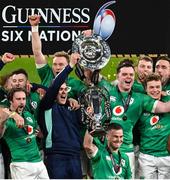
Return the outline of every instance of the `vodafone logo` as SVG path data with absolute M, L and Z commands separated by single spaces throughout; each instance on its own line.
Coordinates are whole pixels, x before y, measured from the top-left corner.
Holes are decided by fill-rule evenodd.
M 124 109 L 123 106 L 116 106 L 113 110 L 113 114 L 117 116 L 119 116 L 123 114 L 124 113 Z
M 153 116 L 152 118 L 151 116 L 150 123 L 152 126 L 158 123 L 159 119 L 159 116 Z
M 33 127 L 31 125 L 27 125 L 25 128 L 26 128 L 26 130 L 29 135 L 33 133 Z

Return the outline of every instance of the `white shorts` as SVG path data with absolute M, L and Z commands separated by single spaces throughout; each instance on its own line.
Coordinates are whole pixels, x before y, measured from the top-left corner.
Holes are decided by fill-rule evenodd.
M 4 179 L 5 178 L 4 175 L 4 163 L 2 153 L 0 153 L 0 179 Z
M 154 179 L 169 179 L 170 177 L 170 156 L 160 157 L 156 157 L 151 155 L 145 154 L 144 154 L 140 152 L 138 160 L 139 162 L 139 178 Z
M 39 161 L 41 162 L 33 162 L 35 163 L 27 162 L 13 162 L 10 164 L 11 178 L 14 179 L 49 179 L 49 177 L 45 166 L 43 162 L 44 161 Z
M 132 175 L 132 179 L 136 178 L 135 177 L 135 157 L 134 152 L 130 152 L 125 154 L 129 157 L 130 164 Z

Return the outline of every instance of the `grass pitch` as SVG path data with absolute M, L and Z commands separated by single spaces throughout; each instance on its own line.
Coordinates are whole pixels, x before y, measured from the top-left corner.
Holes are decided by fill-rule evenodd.
M 11 73 L 11 72 L 20 68 L 22 68 L 26 70 L 28 74 L 29 78 L 30 82 L 41 83 L 40 80 L 40 79 L 36 70 L 35 64 L 34 62 L 34 58 L 30 57 L 31 58 L 27 57 L 28 58 L 21 57 L 23 58 L 16 58 L 14 62 L 9 63 L 4 66 L 4 67 L 0 72 L 0 76 Z M 105 76 L 109 82 L 115 80 L 116 76 L 116 68 L 118 64 L 123 58 L 114 58 L 112 57 L 106 66 L 102 69 L 101 74 Z M 51 66 L 52 60 L 52 58 L 48 58 L 48 62 Z M 74 74 L 74 70 L 70 75 L 76 77 L 75 72 Z M 134 62 L 136 61 L 135 57 L 134 59 L 133 57 Z

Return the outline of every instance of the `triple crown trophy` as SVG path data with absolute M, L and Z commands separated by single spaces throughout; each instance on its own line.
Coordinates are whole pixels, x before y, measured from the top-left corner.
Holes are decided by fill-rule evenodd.
M 110 105 L 109 100 L 110 100 L 108 92 L 104 87 L 100 87 L 98 86 L 98 82 L 95 81 L 95 83 L 92 82 L 87 88 L 83 90 L 83 91 L 79 96 L 79 102 L 81 105 L 82 118 L 82 122 L 86 125 L 91 135 L 95 137 L 96 136 L 102 136 L 105 134 L 108 123 L 109 124 L 111 116 Z M 93 34 L 92 35 L 87 37 L 82 34 L 81 35 L 77 37 L 73 43 L 72 48 L 72 52 L 78 52 L 80 55 L 80 59 L 78 62 L 78 66 L 84 68 L 84 69 L 88 69 L 94 73 L 97 71 L 98 72 L 108 63 L 111 55 L 111 51 L 109 46 L 108 45 L 99 35 Z M 91 108 L 92 112 L 89 112 L 89 108 Z

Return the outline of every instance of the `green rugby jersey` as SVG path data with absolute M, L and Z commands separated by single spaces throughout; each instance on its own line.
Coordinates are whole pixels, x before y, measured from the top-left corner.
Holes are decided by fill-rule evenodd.
M 55 76 L 54 75 L 51 67 L 47 64 L 46 65 L 40 68 L 37 68 L 38 73 L 41 80 L 41 84 L 47 87 L 49 87 L 51 83 Z
M 67 84 L 71 89 L 69 93 L 71 94 L 68 96 L 75 98 L 77 98 L 80 92 L 82 92 L 85 88 L 86 90 L 87 86 L 83 81 L 76 79 L 73 77 L 68 77 L 67 81 L 66 82 Z M 55 77 L 53 73 L 52 69 L 47 63 L 44 67 L 40 68 L 37 69 L 39 75 L 41 80 L 41 84 L 47 87 L 51 84 L 51 82 L 54 78 Z M 108 81 L 103 78 L 102 78 L 98 85 L 101 87 L 103 86 L 109 91 L 112 87 L 112 86 Z
M 53 73 L 52 69 L 47 63 L 44 67 L 40 68 L 37 69 L 39 76 L 41 80 L 41 84 L 47 87 L 49 87 L 52 81 L 55 77 Z M 77 99 L 78 95 L 78 94 L 82 89 L 83 88 L 84 88 L 83 82 L 72 77 L 68 77 L 66 81 L 67 85 L 70 89 L 69 94 L 68 92 L 68 97 L 75 98 Z
M 9 107 L 10 105 L 10 104 L 7 98 L 7 91 L 2 87 L 0 87 L 0 106 Z
M 19 128 L 17 127 L 15 122 L 14 119 L 10 118 L 6 121 L 5 126 L 6 129 L 4 134 L 3 137 L 7 143 L 11 152 L 12 160 L 12 162 L 37 162 L 41 161 L 40 153 L 37 145 L 36 140 L 35 131 L 37 124 L 34 118 L 31 114 L 31 113 L 25 111 L 22 116 L 25 120 L 25 125 L 28 125 L 27 129 L 25 128 Z
M 34 114 L 34 117 L 37 121 L 39 106 L 40 101 L 40 97 L 39 93 L 35 92 L 31 92 L 27 95 L 26 100 L 26 102 L 25 111 L 29 111 L 33 116 Z
M 70 93 L 71 97 L 72 97 L 76 99 L 77 99 L 82 92 L 87 89 L 88 89 L 89 86 L 82 81 L 78 80 L 74 80 L 76 79 L 74 78 L 69 77 L 68 80 L 68 84 L 71 88 L 71 95 Z M 104 87 L 108 92 L 112 89 L 112 85 L 106 80 L 103 78 L 101 78 L 101 79 L 96 86 L 100 87 Z
M 168 96 L 170 96 L 170 81 L 169 81 L 162 87 L 162 91 L 165 91 Z
M 133 143 L 132 145 L 133 138 L 132 131 L 134 126 L 138 120 L 144 110 L 151 112 L 154 110 L 154 105 L 156 102 L 156 101 L 147 95 L 140 93 L 136 93 L 132 91 L 131 97 L 130 100 L 129 105 L 126 112 L 124 112 L 124 105 L 122 99 L 127 100 L 129 93 L 125 92 L 119 92 L 117 87 L 113 87 L 112 90 L 111 92 L 110 90 L 110 99 L 111 103 L 112 115 L 111 122 L 114 122 L 119 124 L 123 127 L 124 135 L 123 143 L 121 147 L 121 150 L 124 152 L 133 152 Z
M 139 124 L 140 136 L 140 150 L 142 153 L 152 155 L 158 157 L 165 156 L 169 156 L 169 154 L 167 150 L 167 139 L 169 134 L 170 136 L 170 113 L 156 114 L 155 114 L 145 111 L 140 118 Z M 161 98 L 161 101 L 166 102 L 170 100 L 170 98 L 169 96 L 165 96 Z
M 136 80 L 135 79 L 133 86 L 132 85 L 132 90 L 135 92 L 142 93 L 146 94 L 146 92 L 144 87 L 142 83 L 140 83 Z
M 115 164 L 117 164 L 120 166 L 120 170 L 116 173 L 114 169 L 112 161 L 110 156 L 107 150 L 106 149 L 100 149 L 99 147 L 97 154 L 93 157 L 91 159 L 92 170 L 94 178 L 95 179 L 131 179 L 131 171 L 130 167 L 129 160 L 128 156 L 124 153 L 120 152 L 121 156 L 120 160 L 119 161 L 119 157 L 118 153 L 112 153 L 112 155 L 115 161 Z

